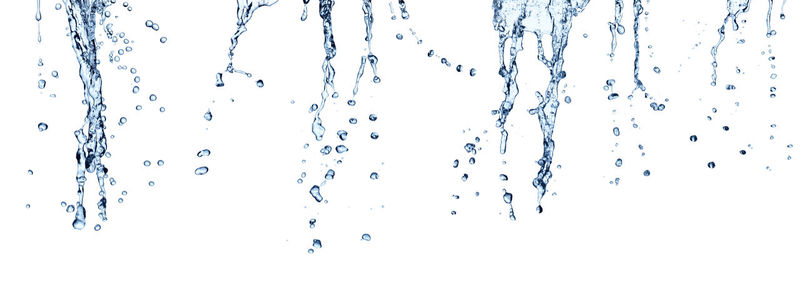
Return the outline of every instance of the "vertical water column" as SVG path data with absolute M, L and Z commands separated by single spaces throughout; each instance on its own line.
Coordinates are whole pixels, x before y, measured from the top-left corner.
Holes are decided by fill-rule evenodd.
M 321 101 L 319 106 L 314 114 L 314 119 L 312 125 L 312 131 L 317 141 L 321 141 L 325 131 L 320 114 L 324 107 L 328 97 L 332 95 L 336 97 L 334 85 L 334 81 L 335 71 L 330 61 L 336 56 L 336 48 L 333 36 L 331 13 L 334 2 L 333 0 L 319 0 L 319 14 L 322 19 L 324 39 L 323 47 L 326 55 L 322 65 L 324 87 L 321 93 Z
M 95 35 L 96 21 L 96 15 L 102 15 L 107 3 L 99 0 L 69 0 L 66 6 L 71 40 L 79 65 L 79 74 L 84 86 L 84 99 L 88 108 L 83 124 L 74 134 L 79 144 L 76 155 L 77 165 L 76 179 L 78 186 L 78 198 L 73 227 L 79 230 L 84 228 L 86 223 L 86 211 L 84 203 L 86 172 L 95 173 L 99 187 L 99 194 L 101 198 L 98 203 L 99 215 L 102 220 L 106 220 L 106 209 L 105 182 L 108 170 L 102 163 L 102 159 L 106 152 L 105 122 L 106 118 L 102 113 L 106 107 L 103 102 L 101 74 L 97 68 L 99 63 L 97 56 L 98 47 Z M 100 16 L 101 27 L 105 18 Z

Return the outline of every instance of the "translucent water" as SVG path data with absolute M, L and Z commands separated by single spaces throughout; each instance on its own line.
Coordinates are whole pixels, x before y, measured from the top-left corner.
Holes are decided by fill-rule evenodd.
M 367 43 L 367 48 L 368 54 L 361 57 L 360 66 L 357 74 L 353 91 L 353 96 L 357 95 L 359 82 L 363 74 L 366 62 L 370 63 L 373 73 L 373 83 L 380 83 L 380 78 L 377 74 L 377 67 L 378 57 L 372 53 L 372 39 L 373 35 L 372 30 L 372 26 L 374 21 L 372 9 L 372 0 L 363 0 L 362 10 L 364 14 L 364 19 L 366 30 L 366 35 L 365 40 Z
M 309 192 L 314 199 L 318 202 L 320 202 L 324 199 L 323 198 L 320 192 L 320 187 L 316 185 L 315 185 L 313 186 L 312 186 Z
M 625 30 L 624 26 L 621 24 L 622 18 L 622 13 L 624 6 L 623 0 L 615 0 L 614 17 L 614 22 L 608 22 L 610 32 L 612 37 L 611 44 L 611 51 L 608 56 L 612 58 L 615 56 L 615 50 L 617 45 L 617 41 L 616 37 L 618 33 L 620 35 L 624 34 Z
M 408 13 L 406 4 L 404 0 L 398 0 L 399 7 L 401 12 L 401 15 L 402 19 L 406 20 L 409 19 L 409 13 Z
M 237 73 L 246 75 L 248 78 L 253 76 L 250 73 L 234 68 L 233 63 L 234 51 L 238 44 L 238 39 L 243 33 L 247 31 L 246 25 L 252 18 L 256 10 L 261 7 L 275 5 L 279 0 L 259 0 L 255 1 L 249 0 L 237 0 L 237 29 L 231 37 L 230 39 L 231 43 L 228 54 L 229 62 L 225 70 L 227 72 L 232 74 Z M 220 87 L 224 86 L 224 82 L 222 79 L 222 73 L 217 73 L 216 78 L 217 79 L 216 86 Z M 166 38 L 162 37 L 160 42 L 165 43 L 166 42 Z
M 46 123 L 42 122 L 38 124 L 37 127 L 40 132 L 46 131 L 48 129 L 48 125 Z
M 78 199 L 73 228 L 80 230 L 84 228 L 86 223 L 86 211 L 83 205 L 84 187 L 86 180 L 86 172 L 95 173 L 98 182 L 100 199 L 97 205 L 100 213 L 98 214 L 103 221 L 107 220 L 106 213 L 105 181 L 108 170 L 102 162 L 102 158 L 106 155 L 107 146 L 105 132 L 105 124 L 106 118 L 102 113 L 106 108 L 101 91 L 102 87 L 102 80 L 98 65 L 100 61 L 97 56 L 98 44 L 95 33 L 97 24 L 103 26 L 106 18 L 102 16 L 106 7 L 114 3 L 96 0 L 70 0 L 65 2 L 70 34 L 71 43 L 80 67 L 79 74 L 84 86 L 84 100 L 88 108 L 82 127 L 74 132 L 79 145 L 76 155 L 77 165 L 76 179 L 78 186 Z M 107 27 L 107 34 L 110 39 L 113 34 Z M 97 15 L 101 15 L 99 21 L 95 20 Z
M 361 240 L 366 241 L 371 241 L 371 235 L 366 233 L 361 235 Z
M 201 166 L 196 169 L 194 173 L 196 174 L 194 175 L 204 175 L 208 173 L 209 169 L 209 168 L 205 166 Z
M 750 0 L 727 0 L 727 7 L 728 13 L 724 19 L 722 25 L 718 30 L 719 38 L 718 42 L 711 48 L 712 62 L 712 78 L 711 85 L 716 87 L 717 81 L 717 68 L 718 64 L 717 59 L 717 55 L 719 47 L 723 42 L 725 38 L 726 29 L 726 25 L 730 22 L 733 31 L 738 31 L 739 27 L 737 19 L 740 14 L 749 11 Z M 769 0 L 770 4 L 773 1 Z
M 508 133 L 505 126 L 508 115 L 511 111 L 519 91 L 516 79 L 518 72 L 516 59 L 518 52 L 523 51 L 522 40 L 526 32 L 532 33 L 536 36 L 538 47 L 538 58 L 550 71 L 551 77 L 545 93 L 535 92 L 540 105 L 531 112 L 538 116 L 543 138 L 544 149 L 542 157 L 538 162 L 541 168 L 537 176 L 532 183 L 538 192 L 538 204 L 537 211 L 542 213 L 541 200 L 546 192 L 546 187 L 552 175 L 550 169 L 555 144 L 552 138 L 558 105 L 558 84 L 566 76 L 566 72 L 562 69 L 564 61 L 564 52 L 566 48 L 573 17 L 577 16 L 589 2 L 588 0 L 571 1 L 565 0 L 540 1 L 536 0 L 494 0 L 493 4 L 494 12 L 493 27 L 499 34 L 500 75 L 504 78 L 505 83 L 503 89 L 504 99 L 496 112 L 499 116 L 496 125 L 501 130 L 500 147 L 500 154 L 506 153 Z M 553 53 L 549 58 L 544 54 L 544 50 L 541 46 L 544 34 L 550 34 Z M 506 61 L 506 53 L 508 43 L 508 61 Z
M 319 5 L 319 13 L 322 20 L 323 26 L 325 58 L 322 65 L 324 86 L 321 95 L 321 101 L 314 115 L 314 119 L 312 123 L 312 131 L 317 141 L 321 141 L 325 132 L 325 128 L 322 124 L 322 120 L 319 115 L 324 108 L 326 100 L 330 95 L 335 94 L 334 81 L 335 71 L 330 61 L 336 56 L 336 47 L 333 36 L 332 21 L 331 15 L 334 2 L 333 0 L 320 0 Z

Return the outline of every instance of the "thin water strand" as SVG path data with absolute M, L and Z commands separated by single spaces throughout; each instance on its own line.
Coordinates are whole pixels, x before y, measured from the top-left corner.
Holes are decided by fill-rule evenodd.
M 279 0 L 260 0 L 256 1 L 248 0 L 237 0 L 237 29 L 230 39 L 231 43 L 228 54 L 229 62 L 225 70 L 227 72 L 232 74 L 237 73 L 246 75 L 248 78 L 253 76 L 252 74 L 239 69 L 235 69 L 233 65 L 234 50 L 237 47 L 239 38 L 243 33 L 247 31 L 246 25 L 252 18 L 257 9 L 264 6 L 271 6 L 277 3 Z M 216 86 L 220 87 L 224 86 L 224 82 L 222 79 L 222 73 L 216 73 L 217 81 Z
M 331 12 L 335 1 L 332 0 L 319 0 L 319 14 L 322 19 L 324 38 L 324 48 L 326 55 L 322 65 L 324 86 L 321 95 L 321 101 L 314 115 L 314 119 L 312 125 L 312 131 L 317 141 L 321 141 L 325 132 L 325 128 L 322 124 L 322 120 L 319 115 L 324 108 L 327 98 L 335 93 L 334 83 L 335 71 L 330 61 L 336 56 L 336 48 L 333 36 Z
M 643 83 L 639 78 L 640 63 L 639 65 L 640 57 L 639 28 L 640 17 L 644 10 L 640 0 L 633 0 L 634 22 L 633 26 L 634 40 L 634 49 L 635 53 L 634 64 L 634 70 L 633 74 L 635 86 L 634 92 L 637 88 L 642 91 L 646 91 L 646 88 Z
M 611 51 L 608 56 L 613 59 L 615 55 L 615 51 L 617 44 L 617 34 L 621 35 L 624 34 L 625 30 L 624 26 L 621 24 L 622 18 L 622 14 L 624 6 L 623 0 L 615 0 L 615 6 L 614 11 L 615 13 L 614 22 L 608 22 L 610 32 L 612 37 L 611 42 Z
M 717 55 L 719 47 L 725 39 L 725 31 L 727 23 L 730 22 L 733 31 L 738 31 L 739 27 L 737 20 L 737 17 L 742 13 L 749 11 L 750 0 L 727 0 L 727 5 L 728 13 L 724 19 L 722 25 L 718 30 L 719 38 L 718 42 L 711 48 L 712 62 L 712 78 L 711 85 L 716 87 L 717 81 L 717 68 L 718 66 Z
M 372 0 L 363 0 L 362 10 L 364 14 L 364 19 L 366 30 L 366 35 L 365 40 L 367 44 L 368 55 L 361 57 L 360 65 L 356 77 L 353 93 L 353 98 L 357 93 L 360 80 L 363 74 L 367 62 L 370 63 L 373 73 L 373 83 L 380 83 L 380 78 L 377 74 L 377 67 L 378 57 L 373 54 L 372 49 L 372 39 L 373 35 L 372 31 L 372 27 L 374 20 L 372 9 Z

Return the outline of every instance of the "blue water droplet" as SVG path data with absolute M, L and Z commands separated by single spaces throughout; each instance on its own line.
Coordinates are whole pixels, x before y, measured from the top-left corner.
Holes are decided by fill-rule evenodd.
M 570 96 L 565 96 L 565 103 L 569 104 L 573 101 L 572 100 Z
M 145 167 L 149 167 L 151 164 L 152 163 L 148 160 L 145 160 L 143 163 Z
M 211 153 L 212 152 L 208 149 L 203 149 L 197 153 L 197 157 L 205 157 L 210 155 Z
M 457 168 L 459 164 L 459 160 L 457 159 L 455 160 L 454 160 L 453 164 L 453 168 Z
M 501 181 L 506 181 L 508 180 L 508 176 L 505 174 L 500 174 L 499 177 Z
M 379 138 L 379 134 L 377 132 L 373 132 L 370 134 L 370 138 L 374 140 Z
M 157 163 L 158 166 L 162 166 L 164 165 L 164 161 L 162 160 L 158 160 Z
M 99 231 L 101 229 L 101 225 L 100 224 L 96 224 L 94 227 L 95 232 L 96 231 Z
M 350 150 L 345 146 L 343 145 L 339 145 L 335 147 L 337 148 L 336 149 L 337 153 L 341 154 L 346 152 Z
M 344 130 L 340 130 L 336 132 L 340 140 L 345 141 L 347 138 L 348 132 Z
M 377 180 L 379 178 L 379 174 L 376 172 L 372 172 L 370 175 L 370 179 L 375 180 Z
M 118 125 L 122 126 L 123 125 L 126 123 L 127 123 L 127 118 L 125 117 L 121 117 L 119 120 Z
M 650 176 L 651 172 L 649 170 L 645 170 L 643 173 L 644 176 Z
M 262 88 L 264 87 L 264 83 L 263 80 L 260 79 L 256 81 L 256 83 L 257 87 Z
M 155 185 L 155 182 L 153 181 L 149 181 L 148 184 L 151 188 L 152 187 Z
M 68 205 L 66 209 L 66 212 L 71 213 L 75 211 L 75 209 L 74 205 Z
M 44 79 L 40 79 L 38 82 L 38 88 L 40 89 L 44 89 L 46 86 L 46 81 Z
M 510 204 L 512 203 L 513 195 L 510 193 L 507 192 L 503 194 L 503 199 L 505 203 Z
M 369 117 L 368 117 L 370 121 L 375 121 L 377 120 L 377 116 L 374 114 L 370 114 Z
M 619 96 L 619 94 L 617 93 L 613 93 L 609 95 L 608 96 L 608 100 L 614 100 L 618 98 Z
M 213 117 L 213 116 L 209 109 L 207 112 L 205 112 L 204 116 L 203 116 L 205 120 L 210 121 L 211 121 Z
M 312 196 L 317 202 L 321 202 L 323 199 L 322 195 L 320 193 L 320 187 L 316 185 L 315 185 L 313 186 L 312 186 L 309 192 Z
M 399 33 L 397 35 L 396 33 L 396 37 L 398 40 L 402 40 L 403 39 L 403 35 Z
M 464 173 L 461 178 L 462 181 L 466 182 L 468 179 L 468 174 Z
M 320 240 L 318 239 L 314 239 L 312 243 L 312 246 L 317 249 L 323 248 L 322 247 L 322 245 Z
M 361 235 L 361 240 L 366 241 L 371 241 L 371 235 L 366 233 Z
M 357 119 L 355 118 L 350 118 L 349 121 L 350 124 L 357 124 Z
M 157 96 L 155 94 L 151 94 L 149 97 L 150 102 L 151 101 L 155 101 L 157 100 Z
M 476 70 L 475 68 L 471 68 L 469 73 L 471 77 L 472 76 L 475 76 L 476 74 Z
M 329 169 L 325 175 L 325 179 L 328 180 L 330 180 L 334 179 L 335 175 L 335 171 L 333 169 Z
M 332 147 L 329 145 L 325 145 L 325 146 L 321 148 L 320 153 L 323 155 L 328 155 L 332 151 Z
M 314 218 L 313 218 L 309 220 L 309 226 L 311 229 L 315 228 L 315 223 L 318 221 Z
M 37 127 L 40 132 L 46 131 L 48 129 L 48 125 L 46 123 L 42 122 L 40 122 Z
M 697 137 L 696 135 L 691 135 L 690 137 L 690 141 L 692 142 L 696 142 L 698 138 Z
M 716 165 L 715 162 L 711 161 L 712 162 L 708 162 L 707 166 L 712 169 L 715 168 Z
M 204 175 L 208 173 L 209 169 L 209 168 L 205 166 L 201 166 L 196 169 L 194 173 L 197 175 Z
M 623 160 L 620 158 L 618 158 L 615 163 L 615 164 L 617 167 L 621 167 L 623 163 Z
M 615 136 L 619 136 L 620 134 L 620 129 L 618 127 L 614 127 L 613 129 L 613 133 Z

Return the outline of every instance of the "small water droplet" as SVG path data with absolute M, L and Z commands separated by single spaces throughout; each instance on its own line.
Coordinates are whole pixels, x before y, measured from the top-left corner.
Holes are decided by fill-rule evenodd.
M 38 125 L 38 130 L 41 132 L 46 131 L 48 129 L 48 125 L 46 123 L 42 122 L 41 121 Z
M 46 81 L 44 79 L 40 79 L 38 82 L 38 88 L 40 89 L 44 89 L 46 86 Z
M 379 178 L 379 174 L 376 172 L 372 172 L 370 175 L 370 179 L 373 180 L 377 180 Z
M 203 175 L 207 174 L 209 170 L 208 167 L 204 166 L 197 168 L 194 173 L 197 175 Z
M 211 153 L 209 149 L 204 149 L 202 150 L 197 153 L 197 157 L 202 157 L 209 156 Z
M 361 239 L 361 240 L 366 241 L 371 241 L 371 237 L 370 234 L 364 233 L 366 234 L 362 234 Z

